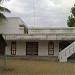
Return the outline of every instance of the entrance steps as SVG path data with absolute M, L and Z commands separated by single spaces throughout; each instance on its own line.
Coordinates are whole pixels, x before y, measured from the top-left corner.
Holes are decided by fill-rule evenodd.
M 59 57 L 58 55 L 59 61 L 60 62 L 67 62 L 68 57 L 69 57 L 73 54 L 75 53 L 75 41 L 72 43 L 60 52 L 59 53 Z

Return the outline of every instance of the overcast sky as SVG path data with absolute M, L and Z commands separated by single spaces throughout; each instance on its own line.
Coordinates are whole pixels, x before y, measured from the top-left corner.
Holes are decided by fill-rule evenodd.
M 4 6 L 11 10 L 11 14 L 6 13 L 8 14 L 4 14 L 9 17 L 9 16 L 14 17 L 19 17 L 29 26 L 38 26 L 47 27 L 45 26 L 50 27 L 48 26 L 53 27 L 66 27 L 67 25 L 67 21 L 68 17 L 70 14 L 70 8 L 74 5 L 75 1 L 73 0 L 11 0 L 8 2 L 4 2 L 3 6 Z M 35 15 L 35 19 L 34 17 Z

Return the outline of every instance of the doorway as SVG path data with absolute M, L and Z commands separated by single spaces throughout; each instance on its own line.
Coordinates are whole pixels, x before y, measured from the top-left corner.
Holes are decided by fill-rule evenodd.
M 38 42 L 26 42 L 26 55 L 38 55 Z
M 59 43 L 59 53 L 61 51 L 69 45 L 71 44 L 67 41 L 63 41 Z

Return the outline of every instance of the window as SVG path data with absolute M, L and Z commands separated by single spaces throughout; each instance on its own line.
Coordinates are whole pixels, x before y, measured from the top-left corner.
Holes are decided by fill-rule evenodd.
M 54 43 L 53 42 L 49 42 L 48 45 L 48 55 L 53 55 L 54 53 Z
M 11 55 L 16 55 L 16 42 L 14 41 L 12 41 L 11 46 Z

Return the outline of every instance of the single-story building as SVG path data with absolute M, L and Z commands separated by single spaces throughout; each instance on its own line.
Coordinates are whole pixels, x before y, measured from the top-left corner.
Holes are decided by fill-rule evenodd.
M 52 28 L 53 27 L 49 28 L 48 26 L 48 28 L 32 27 L 27 27 L 27 25 L 18 17 L 8 17 L 8 19 L 7 17 L 8 21 L 3 21 L 5 22 L 0 23 L 0 33 L 3 33 L 3 36 L 7 43 L 7 52 L 6 50 L 7 55 L 20 56 L 50 56 L 48 57 L 53 56 L 57 56 L 60 62 L 66 62 L 68 57 L 69 57 L 73 54 L 75 53 L 75 41 L 74 43 L 75 37 L 75 27 L 66 27 L 54 28 L 56 27 Z

